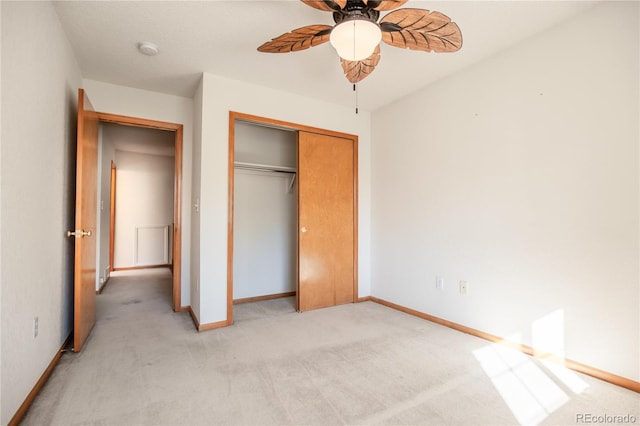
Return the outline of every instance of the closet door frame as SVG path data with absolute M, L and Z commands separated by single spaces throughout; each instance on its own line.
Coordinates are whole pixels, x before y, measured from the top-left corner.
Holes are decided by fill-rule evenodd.
M 351 140 L 353 144 L 353 182 L 354 212 L 353 222 L 354 226 L 353 247 L 354 270 L 353 275 L 354 279 L 353 286 L 353 302 L 358 302 L 358 136 L 279 120 L 237 112 L 229 111 L 229 138 L 228 185 L 228 227 L 227 250 L 227 319 L 226 324 L 231 325 L 233 321 L 233 270 L 234 260 L 233 256 L 234 226 L 234 182 L 235 140 L 235 121 L 241 121 L 251 124 L 277 128 L 285 130 L 301 131 L 336 137 Z M 298 306 L 299 294 L 296 294 L 296 309 Z M 296 285 L 296 292 L 299 286 Z

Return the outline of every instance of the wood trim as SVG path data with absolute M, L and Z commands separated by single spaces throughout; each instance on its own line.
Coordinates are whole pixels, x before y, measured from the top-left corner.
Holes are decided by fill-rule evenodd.
M 174 216 L 172 246 L 172 253 L 173 259 L 171 263 L 171 267 L 173 280 L 173 306 L 174 312 L 179 312 L 181 308 L 181 294 L 182 288 L 181 284 L 182 264 L 182 184 L 183 178 L 183 126 L 181 125 L 176 129 L 174 142 L 175 156 L 174 189 Z
M 109 241 L 109 270 L 114 272 L 114 260 L 115 238 L 115 216 L 116 188 L 116 179 L 117 171 L 115 163 L 111 161 L 110 191 L 110 218 Z
M 135 266 L 129 267 L 122 267 L 114 268 L 114 271 L 121 271 L 142 270 L 147 269 L 166 268 L 170 268 L 170 264 L 160 264 L 156 265 Z
M 224 321 L 214 322 L 212 323 L 200 324 L 198 328 L 198 331 L 203 331 L 212 330 L 214 329 L 226 327 L 232 325 L 232 324 L 225 320 Z
M 99 121 L 131 126 L 138 127 L 143 127 L 162 130 L 171 130 L 176 131 L 184 126 L 178 123 L 173 123 L 153 120 L 135 117 L 126 116 L 101 112 L 97 112 Z
M 197 330 L 199 330 L 199 326 L 200 326 L 199 322 L 196 316 L 191 307 L 190 305 L 188 308 L 188 311 Z
M 181 213 L 182 199 L 182 182 L 183 138 L 184 126 L 181 124 L 120 115 L 101 112 L 96 112 L 99 121 L 137 127 L 142 127 L 161 130 L 175 131 L 175 164 L 174 187 L 174 220 L 173 257 L 173 261 L 170 267 L 172 271 L 173 281 L 172 295 L 174 312 L 179 312 L 181 308 L 181 303 L 182 239 L 182 218 Z M 113 261 L 111 261 L 111 266 L 112 270 L 126 270 L 129 268 L 114 268 Z M 115 231 L 115 221 L 114 223 L 114 233 Z
M 108 282 L 109 282 L 110 276 L 102 283 L 102 284 L 96 292 L 97 295 L 102 294 Z
M 230 120 L 230 124 L 237 120 L 255 124 L 279 128 L 284 130 L 301 131 L 337 137 L 345 139 L 357 139 L 356 135 L 309 126 L 299 124 L 280 120 L 274 119 L 248 114 L 232 111 L 229 112 Z
M 352 138 L 353 148 L 353 171 L 354 175 L 353 178 L 354 182 L 353 193 L 354 200 L 353 211 L 354 216 L 353 221 L 354 230 L 353 231 L 353 254 L 354 268 L 353 275 L 354 279 L 353 286 L 353 302 L 355 303 L 358 298 L 358 264 L 359 266 L 358 257 L 358 216 L 359 196 L 358 187 L 359 183 L 358 166 L 358 137 L 357 135 Z
M 227 323 L 233 324 L 233 279 L 234 227 L 234 184 L 235 138 L 235 113 L 229 112 L 229 127 L 228 132 L 229 136 L 228 147 L 228 219 L 227 246 L 227 299 L 226 303 L 227 315 Z
M 235 120 L 298 132 L 302 131 L 352 140 L 354 145 L 354 228 L 354 297 L 353 302 L 357 302 L 358 292 L 358 208 L 359 203 L 358 194 L 358 136 L 350 134 L 269 118 L 233 111 L 229 111 L 229 127 L 228 131 L 229 137 L 228 186 L 228 224 L 227 247 L 227 322 L 230 326 L 233 322 L 233 247 L 234 177 Z M 299 292 L 295 293 L 297 298 L 296 304 L 299 308 Z
M 287 292 L 267 295 L 251 297 L 238 299 L 233 299 L 233 304 L 239 304 L 255 302 L 275 299 L 289 297 L 296 296 L 297 292 L 293 291 L 291 292 Z
M 23 418 L 39 393 L 44 386 L 50 376 L 57 365 L 66 347 L 70 345 L 73 336 L 70 333 L 60 348 L 56 353 L 51 361 L 41 376 L 16 412 L 8 423 L 8 426 L 17 426 Z
M 555 362 L 573 370 L 621 387 L 640 393 L 640 382 L 639 382 L 574 361 L 570 359 L 559 357 L 555 355 L 541 352 L 527 345 L 510 341 L 504 338 L 434 316 L 375 297 L 369 295 L 369 300 L 396 310 L 436 323 L 440 325 L 496 343 L 501 344 L 520 351 L 528 355 L 538 358 Z
M 577 362 L 570 359 L 563 358 L 546 355 L 544 358 L 563 365 L 568 368 L 615 385 L 640 393 L 640 382 L 635 381 L 624 377 Z
M 297 312 L 302 312 L 300 309 L 300 241 L 300 234 L 299 230 L 301 229 L 300 220 L 300 195 L 299 176 L 296 172 L 296 177 L 298 188 L 298 195 L 296 198 L 296 212 L 295 216 L 296 226 L 296 235 L 295 242 L 296 246 L 295 271 L 295 281 L 296 297 L 295 306 Z M 300 162 L 300 132 L 297 132 L 296 139 L 296 165 L 299 166 Z
M 204 331 L 225 327 L 230 325 L 227 320 L 212 323 L 200 324 L 195 314 L 190 306 L 188 306 L 188 311 L 196 328 L 199 332 Z
M 358 297 L 357 300 L 358 303 L 369 301 L 372 301 L 372 297 L 370 296 L 366 296 L 362 297 Z
M 185 306 L 181 306 L 178 312 L 189 312 L 191 307 L 189 306 L 191 305 L 187 305 Z

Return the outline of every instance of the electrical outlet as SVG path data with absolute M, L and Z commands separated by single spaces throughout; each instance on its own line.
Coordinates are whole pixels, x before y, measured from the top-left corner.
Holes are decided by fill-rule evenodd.
M 35 316 L 33 322 L 33 336 L 35 339 L 38 335 L 39 320 L 37 316 Z
M 467 295 L 468 293 L 468 285 L 467 281 L 465 281 L 461 280 L 459 283 L 459 291 L 461 295 Z
M 436 278 L 436 289 L 442 290 L 444 285 L 444 281 L 442 277 L 438 276 Z

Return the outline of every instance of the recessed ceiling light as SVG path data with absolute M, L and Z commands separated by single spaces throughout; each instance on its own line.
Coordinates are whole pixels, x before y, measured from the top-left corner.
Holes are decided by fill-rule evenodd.
M 157 45 L 153 43 L 149 42 L 140 42 L 142 43 L 138 43 L 138 50 L 142 53 L 149 56 L 154 56 L 158 54 L 159 50 Z

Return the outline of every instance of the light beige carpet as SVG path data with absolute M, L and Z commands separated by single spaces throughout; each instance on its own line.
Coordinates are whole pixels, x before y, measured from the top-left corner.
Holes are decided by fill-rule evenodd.
M 231 327 L 197 333 L 188 314 L 171 312 L 171 277 L 166 269 L 114 276 L 98 299 L 98 321 L 81 354 L 65 353 L 53 375 L 25 417 L 23 425 L 158 425 L 271 424 L 294 425 L 384 424 L 443 425 L 579 424 L 586 416 L 632 415 L 640 422 L 640 398 L 639 394 L 539 361 L 480 339 L 368 302 L 301 313 L 294 312 L 293 297 L 235 306 L 235 324 Z

